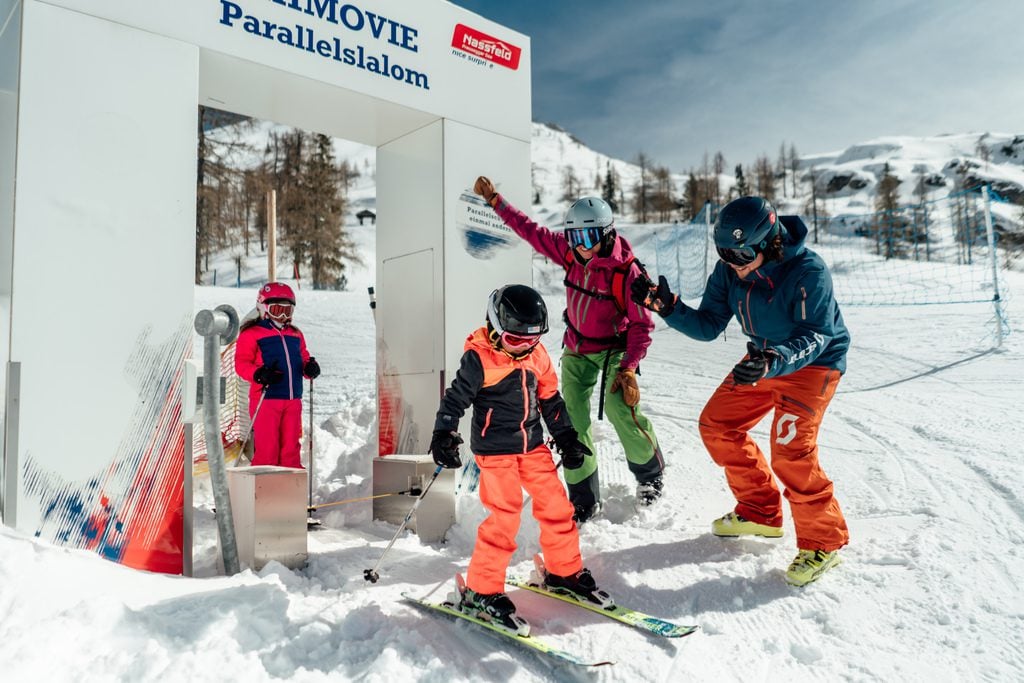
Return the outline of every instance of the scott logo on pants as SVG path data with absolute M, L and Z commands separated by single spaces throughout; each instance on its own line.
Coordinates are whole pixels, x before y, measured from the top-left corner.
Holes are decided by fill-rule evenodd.
M 797 431 L 796 422 L 799 416 L 791 414 L 783 414 L 776 423 L 776 443 L 782 445 L 788 444 L 795 438 Z

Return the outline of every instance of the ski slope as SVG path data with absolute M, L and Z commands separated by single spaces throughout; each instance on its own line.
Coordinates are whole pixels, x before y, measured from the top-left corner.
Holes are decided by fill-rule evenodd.
M 84 551 L 63 550 L 0 528 L 0 669 L 5 680 L 92 681 L 549 681 L 811 680 L 1010 681 L 1024 676 L 1024 465 L 1020 408 L 1024 395 L 1024 277 L 1010 272 L 1006 291 L 1012 332 L 1001 349 L 992 349 L 991 307 L 978 305 L 843 309 L 853 337 L 848 370 L 821 430 L 821 457 L 849 523 L 852 539 L 841 566 L 804 590 L 786 586 L 782 574 L 795 552 L 792 526 L 778 541 L 718 539 L 709 534 L 710 521 L 733 507 L 724 478 L 700 443 L 695 419 L 712 391 L 743 352 L 744 339 L 735 326 L 715 343 L 697 343 L 659 324 L 641 376 L 642 402 L 656 427 L 668 463 L 664 501 L 640 514 L 633 509 L 633 484 L 609 423 L 595 425 L 605 505 L 603 515 L 580 530 L 584 559 L 598 580 L 621 604 L 674 621 L 700 624 L 700 631 L 676 642 L 654 637 L 520 589 L 510 594 L 538 634 L 585 659 L 617 661 L 588 675 L 508 644 L 470 625 L 436 618 L 400 601 L 402 591 L 439 596 L 452 589 L 454 572 L 465 570 L 481 510 L 465 500 L 463 514 L 443 545 L 427 545 L 405 533 L 385 557 L 377 585 L 364 582 L 363 570 L 376 564 L 396 527 L 372 520 L 369 503 L 338 505 L 323 510 L 324 528 L 309 535 L 309 566 L 294 572 L 279 565 L 217 578 L 215 529 L 209 493 L 198 487 L 196 579 L 133 572 Z M 300 292 L 296 317 L 324 371 L 315 391 L 317 504 L 369 494 L 375 432 L 374 329 L 364 285 L 372 280 L 372 229 L 358 233 L 370 266 L 352 271 L 353 292 Z M 255 300 L 253 289 L 197 288 L 196 309 L 229 303 L 246 312 Z M 537 526 L 526 512 L 511 570 L 523 576 L 538 549 Z M 558 287 L 544 291 L 552 312 L 564 305 Z M 537 262 L 537 281 L 552 281 L 547 265 Z M 560 328 L 555 328 L 545 341 L 557 353 Z M 754 432 L 766 447 L 766 422 Z

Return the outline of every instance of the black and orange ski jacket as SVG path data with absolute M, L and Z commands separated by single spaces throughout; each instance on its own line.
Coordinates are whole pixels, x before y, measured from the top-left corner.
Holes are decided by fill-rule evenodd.
M 490 344 L 485 326 L 476 330 L 467 338 L 461 364 L 452 383 L 443 396 L 436 417 L 434 429 L 456 431 L 461 418 L 469 407 L 473 407 L 470 447 L 475 454 L 483 456 L 526 453 L 542 444 L 544 439 L 541 417 L 556 441 L 575 439 L 576 433 L 569 419 L 563 399 L 557 389 L 558 379 L 546 349 L 540 343 L 524 358 L 514 358 Z

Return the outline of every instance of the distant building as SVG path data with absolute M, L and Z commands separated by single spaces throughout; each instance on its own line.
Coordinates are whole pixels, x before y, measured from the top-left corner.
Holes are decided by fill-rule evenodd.
M 368 219 L 371 221 L 371 225 L 374 225 L 375 223 L 376 214 L 368 209 L 360 210 L 356 215 L 356 217 L 359 221 L 359 225 L 364 225 L 364 219 Z

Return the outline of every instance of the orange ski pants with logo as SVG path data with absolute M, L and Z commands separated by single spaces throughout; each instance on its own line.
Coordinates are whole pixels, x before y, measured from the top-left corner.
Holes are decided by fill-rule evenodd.
M 562 576 L 574 574 L 582 569 L 578 531 L 573 517 L 574 510 L 567 497 L 564 486 L 558 478 L 549 448 L 542 445 L 524 454 L 475 456 L 480 470 L 479 490 L 481 503 L 491 513 L 478 527 L 477 538 L 467 573 L 467 587 L 483 595 L 504 592 L 507 567 L 517 547 L 515 540 L 519 528 L 524 499 L 523 488 L 531 497 L 533 515 L 540 525 L 540 543 L 547 571 Z
M 781 497 L 773 473 L 785 489 L 796 531 L 798 548 L 829 551 L 839 549 L 849 542 L 849 534 L 845 520 L 833 493 L 833 485 L 821 468 L 818 459 L 817 436 L 822 419 L 839 383 L 840 373 L 834 369 L 818 366 L 807 366 L 791 374 L 758 381 L 756 385 L 735 385 L 731 373 L 716 390 L 702 411 L 699 422 L 701 436 L 713 460 L 725 469 L 728 483 L 737 501 L 735 513 L 750 521 L 773 526 L 782 526 Z M 770 433 L 771 462 L 769 467 L 764 454 L 748 432 L 774 409 Z

